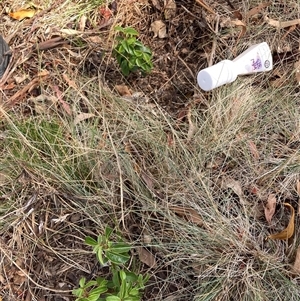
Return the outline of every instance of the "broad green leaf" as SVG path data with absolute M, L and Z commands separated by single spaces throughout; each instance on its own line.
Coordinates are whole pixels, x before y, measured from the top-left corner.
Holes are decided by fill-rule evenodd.
M 142 57 L 143 56 L 143 52 L 139 50 L 132 50 L 134 51 L 134 55 L 138 57 Z
M 81 288 L 76 288 L 78 289 L 74 289 L 72 292 L 72 294 L 78 297 L 81 297 L 83 294 L 84 290 Z
M 88 245 L 92 246 L 96 246 L 97 245 L 97 241 L 91 237 L 89 236 L 88 235 L 85 239 L 85 243 Z
M 143 60 L 139 58 L 136 58 L 135 63 L 136 61 L 136 65 L 139 67 L 142 67 L 143 63 Z
M 128 45 L 131 46 L 135 45 L 137 41 L 136 38 L 132 37 L 133 38 L 129 38 L 126 40 Z
M 111 251 L 115 253 L 127 253 L 131 250 L 131 246 L 126 243 L 122 242 L 118 242 L 120 243 L 114 243 L 112 246 Z
M 118 289 L 119 289 L 121 284 L 120 285 L 120 280 L 118 271 L 113 271 L 113 275 L 112 280 L 114 286 Z
M 126 40 L 123 40 L 121 43 L 126 52 L 128 52 L 129 54 L 130 50 L 130 49 L 128 45 Z
M 119 274 L 121 281 L 125 281 L 126 279 L 126 275 L 125 271 L 121 270 L 120 269 Z
M 128 64 L 126 60 L 123 60 L 120 66 L 121 68 L 121 72 L 122 70 L 123 75 L 127 76 L 129 75 L 129 71 Z M 108 255 L 107 257 L 109 258 Z
M 114 230 L 110 227 L 108 225 L 105 229 L 105 237 L 108 239 L 111 235 L 113 231 Z
M 106 253 L 106 257 L 113 263 L 118 264 L 125 264 L 130 258 L 129 254 L 115 253 L 111 251 L 107 251 Z
M 133 283 L 137 282 L 138 281 L 138 277 L 135 273 L 131 272 L 126 272 L 126 278 L 128 282 Z
M 100 263 L 100 264 L 104 265 L 105 261 L 104 263 L 103 256 L 103 252 L 102 248 L 99 248 L 98 252 L 96 253 L 97 255 L 98 260 Z
M 114 30 L 117 31 L 124 32 L 124 28 L 120 26 L 115 26 Z
M 106 296 L 106 301 L 121 301 L 121 298 L 117 296 L 108 296 L 107 298 Z
M 139 35 L 138 31 L 137 31 L 134 29 L 130 27 L 126 27 L 128 28 L 124 28 L 123 31 L 124 33 L 128 35 L 135 36 Z
M 129 295 L 136 296 L 140 295 L 139 294 L 139 289 L 135 288 L 132 288 L 129 293 Z
M 97 285 L 97 281 L 93 280 L 91 280 L 86 283 L 85 288 L 88 288 L 92 286 L 96 286 Z
M 97 297 L 96 301 L 100 295 L 108 290 L 106 286 L 99 286 L 101 287 L 97 287 L 90 291 L 89 296 L 89 300 L 91 296 L 97 296 Z
M 86 278 L 84 277 L 82 277 L 79 282 L 79 285 L 81 288 L 85 286 Z

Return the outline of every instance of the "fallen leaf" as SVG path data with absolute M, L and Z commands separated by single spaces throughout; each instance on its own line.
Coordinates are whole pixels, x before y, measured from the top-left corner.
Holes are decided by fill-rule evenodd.
M 234 20 L 235 19 L 242 20 L 243 19 L 243 15 L 241 14 L 240 10 L 236 10 L 232 12 Z
M 269 17 L 265 16 L 265 20 L 268 24 L 277 28 L 284 28 L 300 24 L 300 19 L 296 19 L 288 21 L 285 21 L 283 22 L 268 18 Z
M 273 3 L 269 2 L 264 2 L 266 3 L 262 3 L 255 7 L 250 10 L 249 11 L 246 16 L 248 18 L 249 18 L 259 13 L 262 9 L 271 5 Z
M 251 140 L 248 141 L 250 151 L 252 155 L 255 160 L 258 160 L 260 156 L 255 143 Z
M 300 180 L 297 180 L 296 187 L 297 193 L 299 198 L 300 196 Z
M 284 240 L 288 239 L 293 236 L 294 232 L 294 228 L 295 212 L 294 208 L 288 203 L 284 203 L 284 206 L 289 207 L 291 211 L 291 215 L 288 226 L 285 229 L 278 233 L 270 235 L 266 238 L 271 239 L 275 239 Z
M 235 180 L 231 178 L 223 178 L 222 185 L 223 188 L 228 188 L 232 189 L 235 194 L 239 197 L 240 201 L 244 201 L 244 195 L 240 182 Z
M 44 69 L 43 69 L 39 72 L 38 72 L 37 76 L 40 77 L 48 76 L 50 73 L 48 70 Z
M 298 84 L 300 85 L 300 60 L 294 63 L 295 75 L 296 79 Z
M 174 0 L 164 0 L 165 4 L 164 5 L 164 15 L 166 20 L 173 18 L 176 14 L 176 4 Z
M 82 15 L 79 21 L 79 29 L 80 31 L 84 31 L 86 26 L 87 17 L 84 15 Z
M 26 80 L 29 76 L 26 74 L 25 74 L 21 76 L 14 76 L 15 83 L 18 84 L 19 84 Z
M 152 0 L 152 3 L 154 7 L 160 11 L 162 10 L 162 9 L 158 0 Z
M 297 249 L 295 261 L 292 268 L 293 272 L 298 273 L 300 273 L 300 247 L 297 248 Z
M 41 94 L 36 97 L 30 99 L 34 104 L 34 108 L 36 113 L 39 114 L 43 114 L 54 108 L 55 109 L 57 102 L 57 98 L 54 96 L 42 94 Z
M 102 15 L 105 20 L 107 20 L 111 18 L 112 14 L 111 10 L 106 8 L 107 7 L 100 7 L 99 10 L 100 15 Z
M 300 180 L 297 180 L 296 187 L 297 192 L 298 196 L 298 215 L 300 215 Z
M 275 212 L 276 206 L 276 199 L 275 194 L 270 194 L 267 201 L 266 206 L 265 204 L 264 209 L 265 217 L 268 223 L 270 224 L 272 218 Z
M 64 79 L 68 84 L 69 86 L 76 90 L 78 90 L 77 83 L 76 85 L 75 81 L 71 80 L 65 72 L 63 75 L 62 73 L 62 75 Z
M 81 113 L 77 115 L 74 120 L 74 125 L 76 125 L 82 121 L 83 121 L 90 118 L 96 116 L 92 113 Z
M 232 20 L 231 23 L 232 25 L 237 26 L 241 26 L 242 28 L 242 29 L 238 37 L 237 41 L 243 36 L 245 35 L 246 31 L 246 25 L 243 21 L 239 20 Z
M 139 256 L 140 261 L 147 265 L 148 267 L 152 268 L 156 266 L 156 261 L 154 255 L 146 249 L 142 247 L 137 247 L 137 251 Z
M 197 211 L 191 208 L 176 206 L 169 206 L 168 208 L 172 211 L 179 215 L 179 216 L 184 218 L 188 221 L 193 223 L 201 227 L 203 226 L 203 221 Z
M 127 87 L 129 86 L 123 85 L 115 85 L 115 88 L 120 95 L 121 96 L 131 96 L 132 94 L 129 88 Z
M 53 88 L 53 89 L 56 93 L 56 97 L 57 95 L 58 100 L 67 114 L 70 116 L 72 116 L 72 111 L 70 105 L 65 101 L 63 99 L 62 93 L 58 87 L 59 86 L 54 85 Z
M 154 38 L 157 37 L 162 39 L 167 37 L 167 33 L 166 26 L 161 20 L 156 20 L 158 21 L 154 21 L 151 25 L 151 31 L 155 32 L 154 33 Z
M 9 16 L 12 18 L 20 21 L 26 18 L 31 18 L 35 15 L 36 11 L 37 10 L 29 9 L 22 9 L 16 12 L 9 13 Z

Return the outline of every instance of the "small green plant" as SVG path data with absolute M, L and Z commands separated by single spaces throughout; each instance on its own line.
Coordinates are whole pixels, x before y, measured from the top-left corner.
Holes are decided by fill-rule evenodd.
M 79 288 L 73 290 L 73 294 L 77 297 L 76 301 L 141 301 L 141 292 L 149 278 L 148 275 L 144 276 L 140 274 L 138 275 L 133 272 L 127 270 L 124 265 L 130 258 L 129 252 L 131 248 L 129 245 L 124 242 L 118 236 L 119 242 L 112 242 L 110 239 L 113 231 L 110 227 L 106 227 L 104 235 L 99 235 L 97 241 L 91 237 L 86 237 L 85 243 L 93 247 L 93 252 L 95 253 L 98 260 L 101 265 L 107 265 L 110 267 L 111 275 L 111 279 L 108 280 L 102 277 L 99 277 L 95 280 L 86 281 L 86 278 L 81 278 L 79 282 Z
M 130 27 L 124 28 L 120 26 L 116 26 L 115 30 L 121 33 L 120 35 L 116 37 L 118 43 L 114 50 L 114 54 L 117 60 L 123 74 L 123 75 L 128 76 L 130 72 L 134 72 L 140 70 L 144 75 L 150 72 L 153 66 L 152 61 L 152 51 L 136 38 L 139 34 L 136 30 Z

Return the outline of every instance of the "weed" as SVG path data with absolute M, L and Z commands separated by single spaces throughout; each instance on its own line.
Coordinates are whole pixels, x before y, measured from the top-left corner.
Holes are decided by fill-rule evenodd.
M 118 26 L 114 29 L 122 34 L 116 38 L 119 43 L 117 45 L 114 49 L 114 54 L 117 60 L 123 74 L 123 75 L 128 76 L 130 72 L 134 72 L 140 70 L 144 74 L 151 72 L 153 65 L 151 60 L 152 58 L 152 51 L 136 38 L 139 33 L 134 29 L 130 27 L 123 28 L 123 27 Z
M 113 231 L 110 227 L 106 227 L 104 235 L 99 235 L 97 241 L 91 237 L 86 237 L 85 242 L 89 245 L 93 247 L 93 251 L 96 255 L 99 262 L 102 266 L 109 264 L 112 276 L 112 280 L 108 280 L 102 277 L 99 277 L 95 280 L 86 281 L 86 278 L 81 278 L 79 282 L 79 287 L 72 292 L 77 297 L 76 301 L 139 301 L 141 298 L 141 292 L 144 288 L 144 286 L 148 280 L 148 276 L 138 275 L 133 272 L 126 270 L 123 265 L 130 259 L 129 252 L 131 248 L 128 244 L 119 239 L 119 242 L 112 242 L 110 238 Z

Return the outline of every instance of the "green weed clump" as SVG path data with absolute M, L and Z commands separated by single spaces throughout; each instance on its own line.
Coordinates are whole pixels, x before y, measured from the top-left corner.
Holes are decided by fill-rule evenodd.
M 119 42 L 115 47 L 113 52 L 117 60 L 123 74 L 123 75 L 128 76 L 132 72 L 134 72 L 138 70 L 142 72 L 142 74 L 146 74 L 150 72 L 153 66 L 152 61 L 152 53 L 150 49 L 144 45 L 141 41 L 137 40 L 138 32 L 134 29 L 130 27 L 125 28 L 118 26 L 114 29 L 121 34 L 115 38 Z
M 110 238 L 114 230 L 107 226 L 104 235 L 99 235 L 97 241 L 91 237 L 86 237 L 85 242 L 89 245 L 93 247 L 93 253 L 95 253 L 98 260 L 102 266 L 109 265 L 111 275 L 111 279 L 107 279 L 102 277 L 97 277 L 97 279 L 88 281 L 84 278 L 81 278 L 79 282 L 80 287 L 72 291 L 77 298 L 76 301 L 140 301 L 142 296 L 141 292 L 149 278 L 148 276 L 138 275 L 124 267 L 130 258 L 129 252 L 131 248 L 131 246 L 119 239 L 119 242 L 112 242 Z

